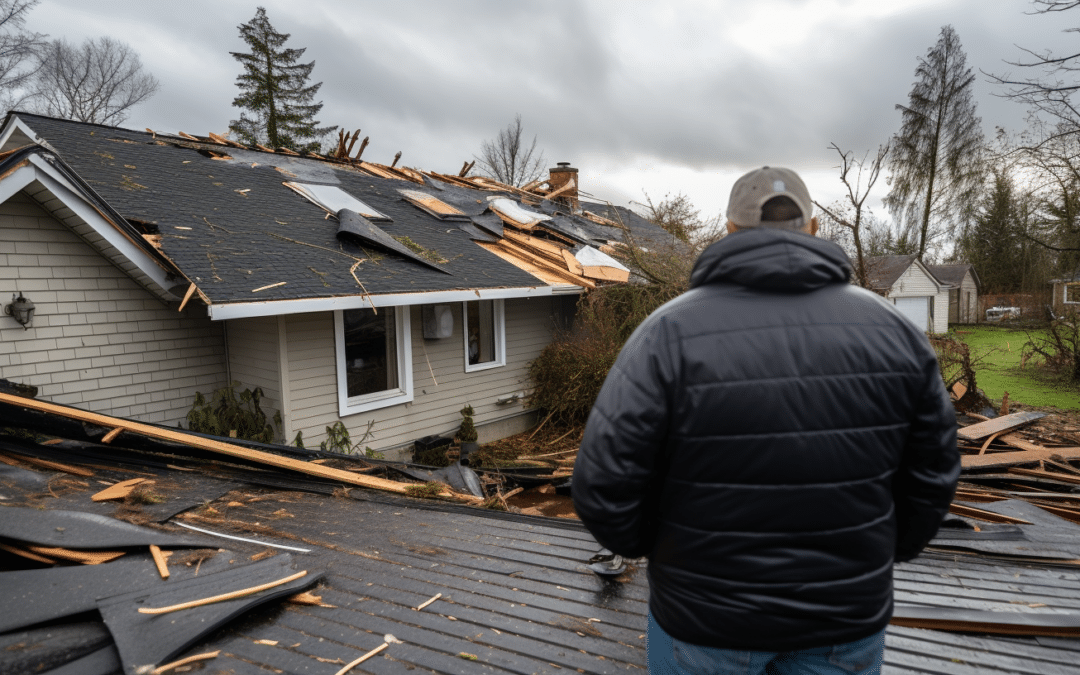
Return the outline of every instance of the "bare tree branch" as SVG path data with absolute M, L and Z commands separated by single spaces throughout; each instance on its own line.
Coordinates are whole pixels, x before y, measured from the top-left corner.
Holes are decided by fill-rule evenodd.
M 40 66 L 38 55 L 45 45 L 45 35 L 26 31 L 24 27 L 26 14 L 37 4 L 38 0 L 0 0 L 0 105 L 5 109 L 15 109 L 29 96 L 26 86 Z
M 482 143 L 480 156 L 474 158 L 479 162 L 481 170 L 488 176 L 505 184 L 520 187 L 540 178 L 543 173 L 544 160 L 543 153 L 537 150 L 537 140 L 535 135 L 530 145 L 525 142 L 520 113 L 512 123 L 498 133 L 494 140 L 487 140 Z
M 117 125 L 127 118 L 130 108 L 150 98 L 159 88 L 159 83 L 151 74 L 143 72 L 138 54 L 128 45 L 108 37 L 85 40 L 79 47 L 64 40 L 55 40 L 49 44 L 42 58 L 42 66 L 34 78 L 33 93 L 39 110 L 45 114 L 86 122 Z

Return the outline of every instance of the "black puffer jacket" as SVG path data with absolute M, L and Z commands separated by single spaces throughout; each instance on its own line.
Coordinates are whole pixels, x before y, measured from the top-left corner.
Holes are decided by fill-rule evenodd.
M 707 249 L 694 266 L 690 291 L 657 310 L 632 335 L 607 378 L 590 418 L 575 467 L 573 494 L 576 511 L 601 544 L 628 557 L 649 555 L 650 607 L 660 626 L 681 640 L 713 647 L 783 651 L 859 640 L 885 627 L 892 613 L 892 562 L 912 558 L 934 535 L 950 503 L 959 473 L 955 418 L 927 337 L 879 296 L 849 284 L 850 264 L 840 247 L 797 232 L 757 229 L 737 232 Z

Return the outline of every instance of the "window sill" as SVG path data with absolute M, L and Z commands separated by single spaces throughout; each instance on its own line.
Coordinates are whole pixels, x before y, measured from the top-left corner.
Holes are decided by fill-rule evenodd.
M 339 406 L 339 413 L 340 417 L 366 412 L 412 401 L 414 397 L 411 391 L 398 391 L 391 392 L 382 392 L 354 398 L 342 402 Z

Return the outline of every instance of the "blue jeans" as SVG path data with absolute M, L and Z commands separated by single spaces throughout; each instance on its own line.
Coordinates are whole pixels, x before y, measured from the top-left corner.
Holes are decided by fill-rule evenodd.
M 790 675 L 798 674 L 813 675 L 880 675 L 883 657 L 885 630 L 858 641 L 823 647 L 784 652 L 745 651 L 698 646 L 674 638 L 661 628 L 650 612 L 648 616 L 647 645 L 649 672 L 653 675 Z

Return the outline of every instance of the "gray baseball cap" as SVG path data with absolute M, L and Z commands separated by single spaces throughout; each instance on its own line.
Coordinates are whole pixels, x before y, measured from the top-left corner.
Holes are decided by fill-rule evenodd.
M 809 222 L 812 215 L 812 202 L 806 186 L 796 173 L 790 169 L 765 166 L 745 174 L 736 181 L 731 192 L 726 216 L 737 226 L 743 228 L 763 226 L 780 228 L 799 229 Z M 761 221 L 762 207 L 769 200 L 778 196 L 787 196 L 798 206 L 803 218 L 785 221 Z

